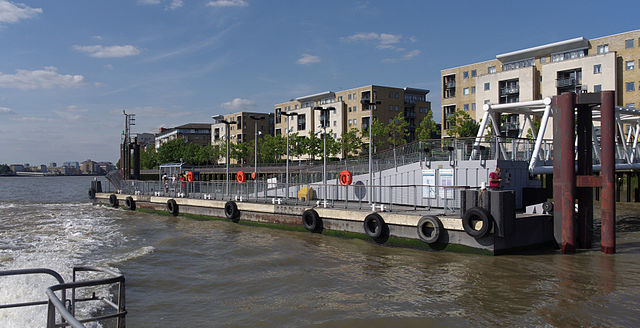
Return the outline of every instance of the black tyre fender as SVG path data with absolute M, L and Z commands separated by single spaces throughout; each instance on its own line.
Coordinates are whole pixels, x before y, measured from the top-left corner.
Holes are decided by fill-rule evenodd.
M 417 232 L 419 237 L 423 242 L 431 244 L 437 242 L 444 229 L 441 221 L 435 216 L 423 216 L 419 221 L 417 225 Z
M 119 207 L 119 202 L 116 195 L 115 194 L 111 194 L 109 197 L 109 203 L 112 207 L 116 208 Z
M 233 221 L 234 222 L 238 222 L 239 220 L 240 212 L 237 207 L 237 204 L 233 201 L 227 201 L 225 204 L 224 210 L 226 218 Z
M 92 188 L 90 188 L 88 192 L 89 199 L 93 199 L 92 200 L 96 198 L 95 195 L 96 193 L 94 189 Z
M 125 201 L 126 207 L 130 210 L 135 211 L 136 209 L 136 203 L 131 196 L 128 196 Z
M 167 202 L 167 209 L 172 215 L 177 216 L 179 213 L 179 207 L 175 200 L 173 199 L 169 199 Z
M 323 229 L 323 222 L 319 215 L 316 211 L 312 209 L 307 209 L 302 215 L 302 222 L 305 228 L 309 231 L 315 233 L 321 233 Z
M 466 211 L 462 218 L 462 222 L 464 230 L 471 236 L 477 238 L 482 238 L 491 231 L 493 222 L 493 218 L 489 212 L 483 208 L 479 207 L 472 207 Z M 478 230 L 476 230 L 473 224 L 473 221 L 482 221 L 482 227 Z
M 382 218 L 378 213 L 371 213 L 365 217 L 363 225 L 366 234 L 370 237 L 377 243 L 381 244 L 387 241 L 389 237 L 389 228 Z
M 552 202 L 546 201 L 548 202 L 543 202 L 542 206 L 543 210 L 544 213 L 549 214 L 553 214 L 554 205 Z

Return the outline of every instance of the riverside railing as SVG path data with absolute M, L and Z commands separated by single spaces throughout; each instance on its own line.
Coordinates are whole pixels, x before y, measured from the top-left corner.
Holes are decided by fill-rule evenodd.
M 23 302 L 10 304 L 0 304 L 0 309 L 16 308 L 43 305 L 47 304 L 47 328 L 64 327 L 85 328 L 84 323 L 93 322 L 104 322 L 110 319 L 115 319 L 115 327 L 120 328 L 126 327 L 125 319 L 127 312 L 125 308 L 125 279 L 123 275 L 109 269 L 92 267 L 73 267 L 73 282 L 65 283 L 61 275 L 51 269 L 42 268 L 0 271 L 0 277 L 36 274 L 44 274 L 52 276 L 57 280 L 58 284 L 47 288 L 46 293 L 48 300 Z M 117 290 L 117 301 L 115 302 L 104 296 L 98 297 L 94 291 L 90 297 L 77 297 L 77 290 L 97 286 L 115 286 Z M 85 318 L 77 318 L 75 314 L 77 307 L 84 302 L 97 302 L 101 308 L 104 314 Z M 89 272 L 106 274 L 111 277 L 99 279 L 77 281 L 77 272 Z M 71 298 L 67 299 L 67 292 L 71 288 Z M 55 321 L 60 317 L 60 322 Z M 56 293 L 60 292 L 60 298 Z
M 231 182 L 227 190 L 226 181 L 199 181 L 189 182 L 183 181 L 164 183 L 156 181 L 136 181 L 130 180 L 125 182 L 122 190 L 116 190 L 107 182 L 105 192 L 135 195 L 143 195 L 163 197 L 201 199 L 226 201 L 230 200 L 263 203 L 326 207 L 333 208 L 356 208 L 361 209 L 374 207 L 385 211 L 406 210 L 443 209 L 445 213 L 454 213 L 460 208 L 460 189 L 470 188 L 466 186 L 445 186 L 414 184 L 390 185 L 376 185 L 370 186 L 360 182 L 348 186 L 340 185 L 336 177 L 332 183 L 326 184 L 312 182 L 289 184 L 272 181 L 248 181 L 244 183 Z

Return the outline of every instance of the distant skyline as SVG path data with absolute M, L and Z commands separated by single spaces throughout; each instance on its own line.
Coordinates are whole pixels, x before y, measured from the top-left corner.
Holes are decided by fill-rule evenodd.
M 640 8 L 636 1 L 525 2 L 483 1 L 310 1 L 203 0 L 25 1 L 0 1 L 0 163 L 12 164 L 80 161 L 90 158 L 96 161 L 118 161 L 124 110 L 137 116 L 133 132 L 150 132 L 161 127 L 171 127 L 193 122 L 210 124 L 211 116 L 239 111 L 272 112 L 274 104 L 305 95 L 331 90 L 337 91 L 371 84 L 429 89 L 435 119 L 440 119 L 440 70 L 494 58 L 497 54 L 582 36 L 592 38 L 638 29 L 637 13 Z

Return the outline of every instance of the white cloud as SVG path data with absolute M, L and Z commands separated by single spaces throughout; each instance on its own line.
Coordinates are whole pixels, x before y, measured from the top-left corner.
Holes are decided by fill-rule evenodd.
M 304 65 L 321 62 L 320 61 L 320 57 L 309 54 L 304 54 L 297 60 L 297 64 Z
M 26 19 L 31 18 L 43 12 L 42 8 L 31 8 L 26 5 L 21 3 L 17 4 L 12 3 L 6 0 L 0 0 L 0 23 L 15 23 L 22 19 Z
M 223 109 L 232 111 L 245 110 L 250 109 L 255 107 L 255 103 L 253 101 L 246 99 L 236 98 L 231 101 L 220 104 Z
M 212 0 L 207 3 L 207 6 L 214 7 L 244 7 L 248 6 L 248 3 L 244 0 Z
M 104 46 L 100 45 L 84 46 L 74 45 L 73 47 L 75 50 L 89 54 L 89 56 L 97 58 L 117 58 L 121 57 L 134 56 L 139 54 L 140 50 L 135 47 L 131 45 L 117 46 Z
M 184 5 L 183 0 L 172 0 L 170 4 L 168 5 L 167 9 L 170 10 L 174 10 L 183 6 Z
M 383 60 L 383 62 L 396 63 L 401 61 L 405 61 L 410 60 L 420 55 L 421 51 L 419 50 L 413 50 L 404 54 L 399 58 L 387 58 Z
M 31 71 L 22 69 L 16 70 L 16 74 L 5 74 L 0 71 L 0 88 L 14 88 L 24 90 L 41 89 L 45 89 L 57 87 L 64 88 L 69 88 L 81 86 L 84 79 L 82 75 L 68 75 L 59 74 L 56 67 L 45 67 L 44 69 Z
M 6 107 L 0 107 L 0 114 L 12 114 L 16 113 L 11 109 Z
M 394 49 L 396 44 L 402 40 L 402 35 L 398 34 L 382 33 L 368 32 L 370 33 L 357 33 L 343 38 L 343 40 L 350 42 L 375 41 L 377 42 L 376 47 L 380 49 Z

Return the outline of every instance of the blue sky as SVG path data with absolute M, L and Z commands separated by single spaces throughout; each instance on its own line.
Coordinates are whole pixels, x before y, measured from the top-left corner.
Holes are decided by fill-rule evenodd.
M 637 29 L 638 1 L 495 1 L 354 1 L 178 0 L 87 1 L 83 0 L 0 0 L 0 163 L 42 163 L 86 160 L 117 161 L 123 121 L 122 108 L 137 115 L 133 132 L 149 132 L 162 126 L 170 127 L 191 122 L 211 122 L 212 115 L 244 110 L 263 112 L 272 111 L 274 104 L 296 97 L 328 90 L 340 90 L 371 84 L 430 89 L 429 99 L 439 118 L 440 96 L 439 73 L 442 69 L 495 58 L 497 54 L 581 36 L 591 38 Z

